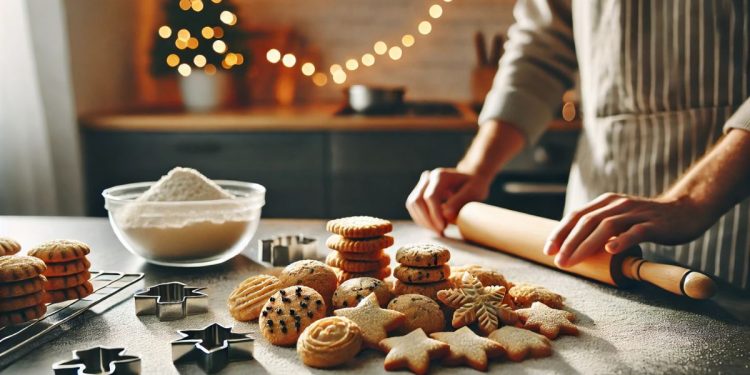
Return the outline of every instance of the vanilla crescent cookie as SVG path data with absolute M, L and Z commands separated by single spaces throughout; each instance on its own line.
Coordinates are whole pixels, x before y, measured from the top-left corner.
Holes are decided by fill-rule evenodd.
M 312 288 L 299 285 L 295 285 L 280 290 L 272 295 L 262 308 L 259 323 L 262 335 L 272 344 L 280 346 L 290 346 L 296 343 L 303 330 L 315 321 L 325 317 L 327 308 L 322 296 Z
M 338 366 L 352 359 L 361 349 L 363 340 L 361 330 L 358 325 L 349 319 L 344 317 L 332 316 L 315 321 L 303 331 L 297 342 L 297 351 L 300 358 L 305 365 L 317 368 L 328 368 Z
M 392 231 L 393 227 L 390 221 L 374 217 L 366 216 L 352 216 L 329 221 L 326 226 L 326 231 L 351 239 L 373 238 L 374 237 L 382 236 Z
M 237 320 L 242 321 L 248 321 L 256 319 L 260 316 L 262 307 L 272 295 L 282 288 L 281 280 L 273 276 L 261 274 L 247 278 L 236 287 L 230 295 L 227 302 L 230 314 Z
M 30 250 L 28 254 L 42 260 L 46 263 L 56 263 L 67 262 L 84 257 L 91 252 L 88 245 L 80 241 L 74 240 L 51 240 L 43 243 Z
M 373 293 L 375 294 L 379 304 L 382 307 L 386 306 L 391 299 L 391 294 L 388 286 L 384 281 L 370 277 L 352 278 L 340 284 L 334 293 L 332 300 L 333 308 L 336 309 L 348 307 L 353 307 L 359 304 L 362 299 Z
M 358 239 L 347 238 L 340 235 L 334 234 L 329 237 L 326 242 L 326 246 L 331 249 L 347 253 L 363 253 L 372 252 L 388 248 L 393 245 L 395 239 L 391 236 L 385 235 L 377 237 Z
M 435 267 L 440 266 L 446 263 L 450 260 L 450 250 L 447 248 L 441 245 L 429 243 L 421 243 L 417 244 L 413 244 L 401 247 L 397 250 L 395 258 L 397 262 L 405 266 L 418 267 Z
M 0 237 L 0 256 L 11 255 L 18 253 L 21 249 L 21 245 L 16 241 L 12 239 L 4 237 Z
M 496 341 L 505 349 L 506 357 L 512 361 L 517 362 L 521 361 L 528 357 L 533 358 L 549 357 L 552 353 L 551 344 L 548 338 L 544 336 L 526 329 L 519 328 L 511 326 L 505 326 L 489 334 L 489 339 Z
M 555 309 L 561 309 L 563 306 L 563 298 L 562 296 L 543 287 L 526 283 L 519 283 L 510 288 L 508 293 L 518 307 L 530 307 L 533 302 L 540 302 Z

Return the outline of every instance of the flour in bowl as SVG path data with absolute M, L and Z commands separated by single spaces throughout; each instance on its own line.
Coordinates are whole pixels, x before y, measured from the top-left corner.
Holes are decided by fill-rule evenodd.
M 230 199 L 234 196 L 196 170 L 191 168 L 176 167 L 171 170 L 137 199 L 139 201 L 190 201 L 207 200 Z

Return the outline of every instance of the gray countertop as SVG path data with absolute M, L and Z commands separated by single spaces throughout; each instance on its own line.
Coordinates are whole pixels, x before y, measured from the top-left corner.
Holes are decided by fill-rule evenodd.
M 450 239 L 440 239 L 409 222 L 395 222 L 396 245 L 420 241 L 442 242 L 453 249 L 451 265 L 475 263 L 496 268 L 512 281 L 527 281 L 543 285 L 565 296 L 567 308 L 577 314 L 581 333 L 579 337 L 564 336 L 553 341 L 553 357 L 514 363 L 495 361 L 490 366 L 490 372 L 531 373 L 750 373 L 750 326 L 735 321 L 713 301 L 689 301 L 646 286 L 626 291 L 613 288 L 533 264 L 526 261 Z M 195 364 L 181 364 L 176 368 L 172 362 L 170 342 L 178 338 L 177 329 L 197 329 L 214 322 L 233 326 L 237 332 L 257 332 L 257 323 L 234 322 L 226 308 L 226 299 L 234 286 L 248 276 L 264 272 L 264 268 L 251 260 L 256 242 L 244 253 L 221 265 L 196 269 L 175 269 L 149 265 L 132 255 L 119 243 L 105 219 L 84 218 L 0 217 L 0 234 L 18 239 L 26 250 L 42 241 L 57 238 L 74 238 L 90 244 L 92 269 L 146 273 L 138 287 L 169 281 L 181 281 L 190 285 L 208 287 L 209 313 L 171 322 L 160 322 L 154 316 L 135 317 L 132 297 L 97 315 L 85 315 L 77 324 L 8 367 L 2 372 L 22 374 L 50 373 L 53 362 L 71 358 L 71 351 L 98 345 L 125 347 L 128 353 L 141 354 L 143 374 L 203 373 Z M 294 349 L 274 347 L 257 334 L 253 361 L 231 363 L 222 373 L 272 373 L 301 374 L 330 372 L 307 368 L 299 361 Z M 324 222 L 315 220 L 263 220 L 255 239 L 279 234 L 302 233 L 325 240 Z M 383 373 L 383 354 L 370 350 L 362 353 L 344 368 L 333 372 Z M 433 373 L 475 373 L 469 368 L 446 368 L 433 364 Z

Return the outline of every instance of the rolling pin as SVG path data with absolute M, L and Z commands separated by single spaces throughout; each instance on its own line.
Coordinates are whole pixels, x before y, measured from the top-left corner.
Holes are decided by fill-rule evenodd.
M 477 202 L 473 202 L 465 205 L 459 213 L 456 223 L 464 239 L 491 248 L 555 268 L 554 257 L 542 253 L 547 238 L 559 222 L 556 221 L 492 206 Z M 704 274 L 678 266 L 652 262 L 642 259 L 641 248 L 635 247 L 617 254 L 612 254 L 602 250 L 578 264 L 562 270 L 618 287 L 626 287 L 640 281 L 647 282 L 675 294 L 697 299 L 708 299 L 716 292 L 716 286 L 713 280 Z

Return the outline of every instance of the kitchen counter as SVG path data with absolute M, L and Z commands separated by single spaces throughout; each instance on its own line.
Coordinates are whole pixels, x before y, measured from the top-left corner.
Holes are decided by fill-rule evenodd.
M 475 263 L 496 268 L 512 281 L 530 281 L 547 287 L 564 295 L 568 309 L 577 313 L 580 337 L 563 336 L 553 341 L 553 357 L 514 363 L 495 361 L 490 366 L 490 373 L 499 373 L 746 373 L 750 372 L 750 327 L 733 321 L 712 302 L 689 301 L 643 285 L 627 292 L 532 264 L 523 260 L 450 239 L 439 239 L 410 222 L 395 222 L 396 246 L 389 251 L 392 255 L 398 245 L 418 241 L 434 241 L 443 243 L 453 249 L 450 264 L 457 265 Z M 223 265 L 197 269 L 162 268 L 146 264 L 129 253 L 120 244 L 104 218 L 0 217 L 0 233 L 20 241 L 26 250 L 41 241 L 58 238 L 75 238 L 91 244 L 92 269 L 139 272 L 146 275 L 138 287 L 171 281 L 181 281 L 190 285 L 208 287 L 209 313 L 171 322 L 160 322 L 153 316 L 135 317 L 132 299 L 128 299 L 99 315 L 86 316 L 82 322 L 5 369 L 6 373 L 23 374 L 50 373 L 51 363 L 71 358 L 71 351 L 98 345 L 125 347 L 128 352 L 142 355 L 142 374 L 202 373 L 194 364 L 172 365 L 170 342 L 178 338 L 176 329 L 197 329 L 214 322 L 233 326 L 237 332 L 257 331 L 257 323 L 235 323 L 226 310 L 226 299 L 234 286 L 248 276 L 264 272 L 263 267 L 249 259 L 256 245 Z M 255 360 L 231 363 L 222 373 L 325 374 L 329 371 L 311 369 L 302 365 L 293 349 L 270 346 L 260 335 L 255 334 Z M 263 220 L 255 239 L 280 234 L 301 233 L 325 240 L 324 222 L 319 220 Z M 346 370 L 362 374 L 383 373 L 383 354 L 368 349 L 347 365 Z M 469 368 L 449 368 L 433 365 L 434 374 L 477 373 Z

